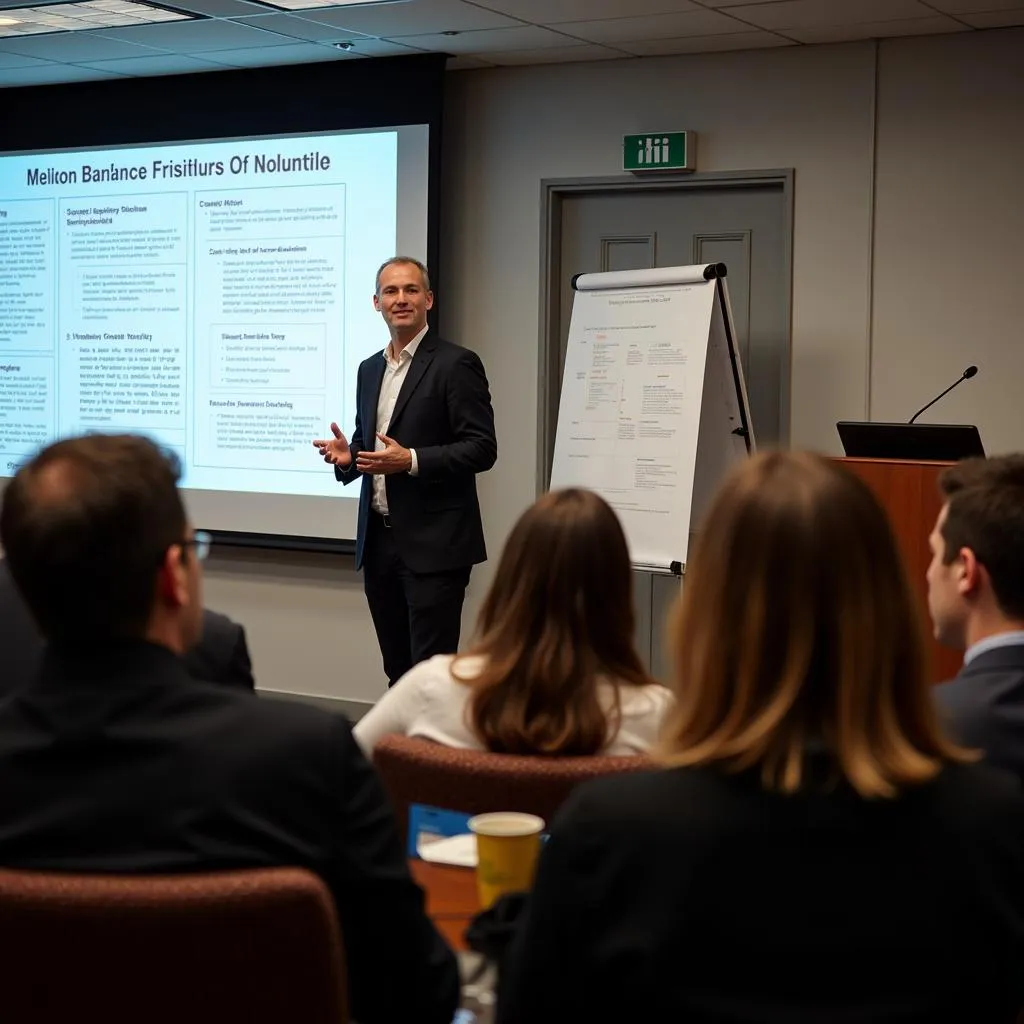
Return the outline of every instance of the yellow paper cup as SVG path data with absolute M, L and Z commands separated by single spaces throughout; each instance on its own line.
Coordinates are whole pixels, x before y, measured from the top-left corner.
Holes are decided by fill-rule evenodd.
M 481 909 L 488 909 L 503 894 L 528 890 L 531 886 L 540 849 L 540 837 L 545 825 L 544 820 L 538 816 L 516 812 L 495 812 L 473 816 L 468 823 L 469 830 L 476 835 L 478 861 L 476 873 Z

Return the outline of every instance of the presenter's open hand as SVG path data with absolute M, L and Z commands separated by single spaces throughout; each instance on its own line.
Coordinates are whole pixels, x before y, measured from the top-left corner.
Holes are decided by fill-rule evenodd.
M 356 468 L 361 472 L 371 474 L 390 474 L 408 472 L 412 466 L 412 456 L 410 450 L 401 446 L 397 441 L 382 433 L 378 433 L 377 437 L 384 446 L 382 450 L 370 451 L 362 451 L 356 454 Z
M 330 424 L 333 438 L 316 440 L 312 442 L 326 462 L 347 470 L 352 464 L 352 454 L 347 439 L 335 422 Z

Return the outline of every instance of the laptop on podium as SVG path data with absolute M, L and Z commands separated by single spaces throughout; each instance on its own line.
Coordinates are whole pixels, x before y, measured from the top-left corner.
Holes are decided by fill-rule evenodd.
M 973 456 L 985 456 L 985 451 L 977 427 L 973 425 L 865 422 L 855 421 L 839 421 L 837 428 L 846 455 L 850 457 L 950 462 Z

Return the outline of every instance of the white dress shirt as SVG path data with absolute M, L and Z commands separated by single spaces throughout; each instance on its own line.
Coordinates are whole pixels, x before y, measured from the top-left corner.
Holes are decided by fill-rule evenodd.
M 378 398 L 376 432 L 387 435 L 392 415 L 403 383 L 407 375 L 409 365 L 429 327 L 424 327 L 402 350 L 396 359 L 393 355 L 390 342 L 384 351 L 386 365 Z M 373 488 L 370 506 L 378 513 L 385 514 L 389 512 L 386 490 L 386 474 L 373 474 L 372 479 Z M 410 449 L 412 465 L 409 471 L 414 477 L 418 472 L 417 456 L 414 449 Z M 375 451 L 383 450 L 385 446 L 381 440 L 375 437 Z
M 436 655 L 416 665 L 397 682 L 354 727 L 354 736 L 368 757 L 381 736 L 395 734 L 425 738 L 447 746 L 483 750 L 481 739 L 470 728 L 466 717 L 467 704 L 472 694 L 472 688 L 452 676 L 451 667 L 454 655 Z M 657 683 L 644 686 L 616 684 L 609 680 L 601 682 L 599 691 L 606 710 L 612 708 L 616 688 L 619 696 L 621 715 L 618 731 L 609 737 L 602 754 L 621 756 L 645 753 L 657 743 L 664 718 L 674 703 L 672 692 Z M 479 655 L 461 658 L 458 668 L 459 675 L 470 678 L 484 665 Z
M 1024 631 L 1015 630 L 993 635 L 977 642 L 971 646 L 965 651 L 963 663 L 966 666 L 979 655 L 995 649 L 1011 646 L 1024 645 Z

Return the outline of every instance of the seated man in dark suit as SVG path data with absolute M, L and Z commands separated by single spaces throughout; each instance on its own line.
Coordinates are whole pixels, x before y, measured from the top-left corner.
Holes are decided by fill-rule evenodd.
M 0 561 L 0 685 L 0 698 L 24 686 L 34 677 L 43 653 L 44 640 L 15 586 L 5 559 Z M 202 634 L 199 640 L 183 657 L 187 669 L 194 678 L 251 691 L 255 688 L 251 662 L 244 628 L 227 616 L 207 609 L 203 611 Z
M 255 688 L 251 659 L 244 627 L 226 615 L 204 608 L 200 641 L 184 654 L 184 659 L 187 670 L 196 679 L 212 682 L 252 692 Z
M 425 914 L 423 893 L 411 878 L 387 797 L 342 717 L 299 703 L 259 701 L 244 693 L 192 679 L 180 657 L 198 639 L 202 616 L 202 561 L 210 538 L 193 533 L 176 487 L 177 471 L 152 443 L 140 437 L 96 435 L 55 443 L 19 470 L 3 496 L 0 535 L 12 577 L 48 643 L 35 680 L 0 703 L 0 866 L 73 872 L 166 873 L 281 865 L 307 867 L 325 880 L 333 895 L 343 935 L 352 1018 L 363 1024 L 449 1024 L 457 1004 L 459 983 L 455 959 Z
M 937 640 L 965 650 L 963 667 L 955 679 L 936 688 L 936 698 L 958 741 L 984 751 L 988 760 L 1024 779 L 1024 454 L 992 458 L 964 460 L 944 471 L 939 482 L 945 501 L 930 539 L 933 557 L 928 570 L 929 608 Z

